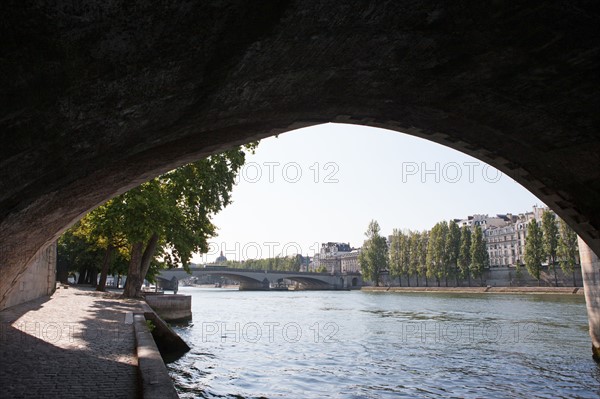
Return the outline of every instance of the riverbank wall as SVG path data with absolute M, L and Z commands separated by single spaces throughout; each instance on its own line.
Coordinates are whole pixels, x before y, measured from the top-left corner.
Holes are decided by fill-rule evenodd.
M 184 322 L 192 319 L 191 304 L 191 296 L 187 295 L 174 294 L 173 295 L 146 293 L 145 298 L 146 303 L 164 320 L 168 322 Z
M 484 270 L 482 278 L 471 278 L 471 287 L 485 287 L 489 286 L 496 287 L 527 287 L 538 288 L 538 281 L 531 277 L 523 265 L 519 273 L 514 267 L 495 267 Z M 557 277 L 558 287 L 570 288 L 583 287 L 583 283 L 581 271 L 579 264 L 573 273 L 565 274 L 557 264 Z M 418 284 L 415 276 L 411 277 L 409 283 L 405 276 L 399 278 L 392 278 L 388 275 L 382 275 L 380 279 L 380 284 L 384 286 L 416 287 L 416 285 L 425 286 L 425 279 L 421 276 Z M 554 271 L 546 266 L 543 266 L 540 275 L 540 279 L 539 286 L 546 287 L 555 287 Z M 459 287 L 468 287 L 470 283 L 466 280 L 459 280 Z M 454 278 L 450 276 L 448 278 L 448 285 L 454 286 L 456 282 Z M 437 282 L 433 279 L 429 279 L 428 286 L 437 285 Z M 441 284 L 446 285 L 444 280 Z
M 430 293 L 450 293 L 483 294 L 548 294 L 571 295 L 584 295 L 584 288 L 575 287 L 577 288 L 569 287 L 493 287 L 490 286 L 486 287 L 362 287 L 360 290 L 370 292 L 404 292 L 421 293 L 425 292 Z

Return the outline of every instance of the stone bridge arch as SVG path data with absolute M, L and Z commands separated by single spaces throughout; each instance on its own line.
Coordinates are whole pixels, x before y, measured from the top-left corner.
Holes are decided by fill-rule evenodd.
M 83 4 L 7 2 L 0 4 L 2 45 L 0 108 L 0 309 L 29 262 L 78 218 L 106 200 L 165 171 L 236 144 L 319 123 L 336 122 L 375 126 L 408 133 L 454 148 L 491 164 L 526 187 L 565 219 L 594 251 L 600 254 L 600 106 L 599 15 L 593 2 L 574 5 L 569 1 L 495 2 L 393 2 L 359 1 L 348 4 L 313 2 L 268 2 L 259 5 L 235 0 L 218 9 L 209 3 L 174 1 L 155 6 L 129 8 L 118 2 Z
M 232 280 L 240 282 L 240 290 L 265 289 L 269 289 L 271 284 L 276 284 L 284 280 L 289 280 L 299 283 L 303 288 L 310 289 L 336 289 L 349 288 L 351 279 L 357 277 L 353 275 L 345 276 L 332 276 L 327 274 L 315 273 L 289 273 L 278 271 L 272 271 L 223 268 L 224 269 L 202 268 L 190 268 L 190 275 L 184 270 L 179 268 L 163 270 L 159 275 L 163 279 L 170 280 L 173 276 L 179 280 L 192 276 L 210 275 L 226 277 Z

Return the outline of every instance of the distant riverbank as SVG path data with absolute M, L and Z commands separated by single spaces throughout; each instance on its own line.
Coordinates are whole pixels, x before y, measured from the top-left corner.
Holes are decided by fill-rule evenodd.
M 446 293 L 468 293 L 479 294 L 483 293 L 500 294 L 552 294 L 583 295 L 584 291 L 582 287 L 490 287 L 492 286 L 484 287 L 369 287 L 361 287 L 361 291 L 384 292 L 423 292 Z

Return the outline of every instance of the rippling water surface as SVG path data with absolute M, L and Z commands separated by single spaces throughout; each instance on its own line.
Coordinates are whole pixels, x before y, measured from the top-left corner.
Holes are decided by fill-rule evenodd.
M 584 298 L 579 296 L 427 294 L 413 294 L 319 291 L 305 292 L 244 292 L 215 289 L 183 288 L 182 293 L 193 295 L 193 323 L 175 328 L 192 347 L 191 351 L 168 367 L 181 397 L 222 398 L 320 398 L 325 396 L 340 398 L 482 398 L 600 398 L 600 368 L 592 361 Z

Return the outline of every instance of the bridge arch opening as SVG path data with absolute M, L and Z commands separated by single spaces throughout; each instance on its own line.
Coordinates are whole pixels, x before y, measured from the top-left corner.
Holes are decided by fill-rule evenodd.
M 152 177 L 173 167 L 214 151 L 204 149 L 191 155 L 183 143 L 179 143 L 168 158 L 161 157 L 151 162 L 147 160 L 136 168 L 113 170 L 109 185 L 89 187 L 70 199 L 78 202 L 67 209 L 63 207 L 56 208 L 56 204 L 51 201 L 31 210 L 26 219 L 30 221 L 32 217 L 40 217 L 27 228 L 15 231 L 16 227 L 22 227 L 18 222 L 12 225 L 10 219 L 1 222 L 9 227 L 0 232 L 0 239 L 7 244 L 0 255 L 3 267 L 12 278 L 0 280 L 0 307 L 2 302 L 1 298 L 14 288 L 14 283 L 29 261 L 46 245 L 54 240 L 67 228 L 94 207 L 142 181 Z M 331 121 L 347 124 L 382 128 L 426 139 L 472 156 L 496 168 L 519 183 L 545 203 L 570 225 L 593 250 L 600 247 L 600 240 L 591 220 L 574 205 L 574 198 L 564 191 L 557 192 L 549 188 L 544 182 L 550 181 L 547 175 L 542 174 L 537 178 L 506 153 L 494 152 L 474 141 L 455 135 L 432 132 L 427 129 L 406 128 L 404 123 L 393 121 L 380 122 L 375 118 L 361 118 L 346 116 L 338 116 Z M 292 122 L 287 129 L 275 128 L 250 137 L 257 138 L 278 134 L 303 126 L 323 125 L 313 122 Z M 46 229 L 38 230 L 31 234 L 33 228 L 47 218 L 53 219 Z M 64 201 L 63 193 L 58 193 L 55 198 L 61 197 Z M 246 142 L 246 138 L 230 144 Z M 56 218 L 56 211 L 60 212 L 62 217 Z M 9 255 L 17 251 L 17 256 L 9 257 Z M 18 239 L 20 244 L 11 243 Z M 105 191 L 110 188 L 110 194 Z M 227 148 L 227 144 L 220 148 Z
M 168 9 L 148 7 L 117 7 L 111 2 L 99 2 L 95 7 L 6 3 L 2 8 L 8 40 L 3 41 L 3 68 L 0 164 L 0 307 L 31 259 L 86 212 L 115 195 L 175 167 L 231 146 L 304 126 L 333 122 L 379 127 L 412 134 L 462 151 L 495 167 L 527 188 L 571 225 L 596 254 L 600 254 L 600 169 L 598 44 L 597 27 L 600 23 L 595 4 L 496 2 L 467 8 L 463 2 L 387 2 L 384 7 L 357 1 L 340 8 L 336 2 L 266 2 L 259 6 L 245 2 L 232 2 L 218 11 L 211 2 L 173 2 Z

